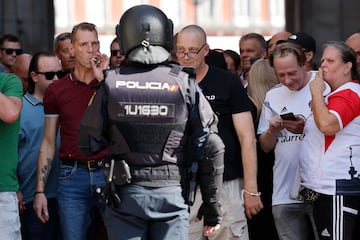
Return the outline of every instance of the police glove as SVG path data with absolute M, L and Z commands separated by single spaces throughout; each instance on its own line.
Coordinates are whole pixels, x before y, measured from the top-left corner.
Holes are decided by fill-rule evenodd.
M 204 226 L 215 226 L 221 222 L 222 216 L 221 210 L 220 203 L 216 202 L 212 203 L 203 202 L 199 209 L 197 216 L 197 217 L 200 221 L 204 215 Z

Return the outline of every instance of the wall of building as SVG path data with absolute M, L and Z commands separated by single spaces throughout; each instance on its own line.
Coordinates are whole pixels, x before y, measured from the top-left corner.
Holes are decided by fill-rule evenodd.
M 189 24 L 198 24 L 205 29 L 209 37 L 210 48 L 227 48 L 238 51 L 238 41 L 241 35 L 253 31 L 269 36 L 278 31 L 284 29 L 285 23 L 284 0 L 170 0 L 82 0 L 54 0 L 56 12 L 55 13 L 56 32 L 70 31 L 73 25 L 82 21 L 88 21 L 96 24 L 101 35 L 101 41 L 102 51 L 108 51 L 108 46 L 115 35 L 114 30 L 122 14 L 129 8 L 135 5 L 142 4 L 150 4 L 158 7 L 163 10 L 174 23 L 174 32 L 178 31 L 183 27 Z
M 114 31 L 114 27 L 118 22 L 123 12 L 134 5 L 143 4 L 150 4 L 158 7 L 164 11 L 167 15 L 174 22 L 175 30 L 189 24 L 198 24 L 207 29 L 210 35 L 239 35 L 251 31 L 255 31 L 267 34 L 273 33 L 284 28 L 285 23 L 284 0 L 170 0 L 78 0 L 54 0 L 56 12 L 56 27 L 57 31 L 63 31 L 70 28 L 75 23 L 82 21 L 90 21 L 97 25 L 102 33 L 111 35 Z
M 241 35 L 250 32 L 258 32 L 268 37 L 274 33 L 285 29 L 289 31 L 304 31 L 314 36 L 318 44 L 318 58 L 321 51 L 321 45 L 328 40 L 344 40 L 352 33 L 360 30 L 359 20 L 360 1 L 356 0 L 315 0 L 185 0 L 0 0 L 0 34 L 7 33 L 13 33 L 19 36 L 22 41 L 25 51 L 34 52 L 41 50 L 51 50 L 53 42 L 54 35 L 66 31 L 71 31 L 73 25 L 82 21 L 88 21 L 96 24 L 101 35 L 102 51 L 107 53 L 110 42 L 115 35 L 114 30 L 122 13 L 132 6 L 139 4 L 151 4 L 160 8 L 173 20 L 176 31 L 189 24 L 199 24 L 206 30 L 209 36 L 209 40 L 211 48 L 228 48 L 238 51 L 237 42 Z
M 324 0 L 285 0 L 286 12 L 286 29 L 293 32 L 298 31 L 303 31 L 309 33 L 316 39 L 317 45 L 316 61 L 319 62 L 322 51 L 322 45 L 326 42 L 332 40 L 343 41 L 354 32 L 360 31 L 359 21 L 360 23 L 360 1 L 356 0 L 330 0 L 332 1 Z
M 7 33 L 11 33 L 16 35 L 20 38 L 24 51 L 32 53 L 39 51 L 52 49 L 53 43 L 53 38 L 55 30 L 54 15 L 54 9 L 53 0 L 0 0 L 0 35 Z

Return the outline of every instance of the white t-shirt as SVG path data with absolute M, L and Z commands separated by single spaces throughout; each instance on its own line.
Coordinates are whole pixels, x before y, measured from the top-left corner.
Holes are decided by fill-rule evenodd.
M 341 86 L 325 98 L 327 104 L 330 112 L 334 114 L 337 118 L 340 126 L 340 131 L 332 136 L 326 136 L 319 131 L 314 121 L 313 114 L 308 118 L 306 122 L 304 131 L 305 135 L 301 148 L 300 155 L 300 176 L 302 180 L 302 185 L 315 191 L 324 194 L 331 195 L 335 195 L 337 179 L 350 179 L 351 177 L 348 172 L 352 163 L 358 173 L 354 176 L 357 177 L 360 172 L 360 87 L 359 83 L 349 82 Z M 350 154 L 353 155 L 350 162 Z
M 300 201 L 291 198 L 290 195 L 294 185 L 299 185 L 299 176 L 298 172 L 299 168 L 299 159 L 300 145 L 304 137 L 304 134 L 295 134 L 284 129 L 279 134 L 277 138 L 277 142 L 274 149 L 275 155 L 275 160 L 273 168 L 273 189 L 272 204 L 274 205 L 294 203 L 300 203 Z M 290 90 L 285 86 L 280 83 L 267 92 L 260 117 L 257 133 L 260 134 L 264 133 L 268 130 L 271 119 L 275 116 L 289 112 L 293 112 L 295 116 L 300 114 L 307 118 L 311 113 L 311 109 L 309 104 L 311 99 L 311 95 L 309 87 L 309 83 L 315 78 L 316 72 L 312 72 L 311 78 L 307 85 L 298 91 L 294 91 Z

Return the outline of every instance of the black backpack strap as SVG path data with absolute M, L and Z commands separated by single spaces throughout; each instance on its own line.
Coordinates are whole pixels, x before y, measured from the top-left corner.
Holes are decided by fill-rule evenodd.
M 189 110 L 190 114 L 195 107 L 197 108 L 199 104 L 199 94 L 197 90 L 195 79 L 196 79 L 196 72 L 194 68 L 190 67 L 183 67 L 183 71 L 189 74 L 188 83 L 189 86 L 188 91 L 188 97 L 190 101 L 190 102 Z

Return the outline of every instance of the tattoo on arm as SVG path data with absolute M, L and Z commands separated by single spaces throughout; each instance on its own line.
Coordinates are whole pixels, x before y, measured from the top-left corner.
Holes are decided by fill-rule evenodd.
M 41 180 L 43 183 L 45 187 L 51 168 L 53 159 L 49 158 L 47 158 L 47 162 L 41 169 Z

